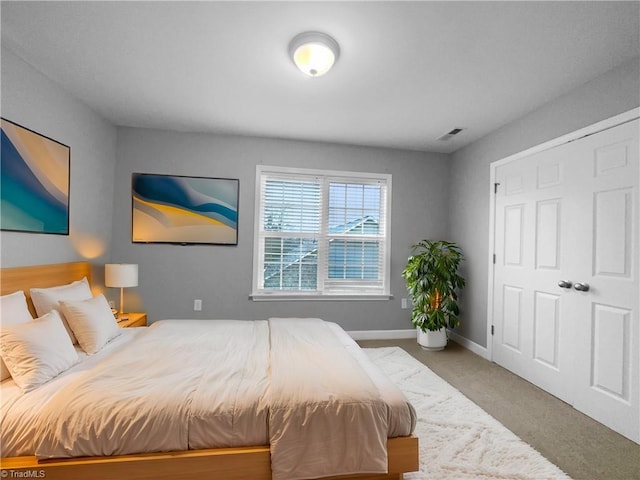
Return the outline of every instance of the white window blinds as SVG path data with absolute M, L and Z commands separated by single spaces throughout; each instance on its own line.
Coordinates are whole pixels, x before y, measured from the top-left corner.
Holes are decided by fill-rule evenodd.
M 254 277 L 253 296 L 270 295 L 302 297 L 307 296 L 340 295 L 352 296 L 389 294 L 388 272 L 389 268 L 389 211 L 391 175 L 292 169 L 259 166 L 257 170 L 256 193 L 256 223 L 254 245 Z

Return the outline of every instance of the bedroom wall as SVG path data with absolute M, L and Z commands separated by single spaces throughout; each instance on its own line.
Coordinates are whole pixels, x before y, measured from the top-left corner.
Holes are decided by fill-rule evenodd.
M 410 329 L 410 311 L 401 309 L 401 298 L 407 295 L 401 275 L 411 244 L 425 237 L 445 237 L 448 231 L 446 208 L 447 186 L 449 179 L 449 161 L 446 155 L 284 140 L 185 133 L 127 128 L 119 128 L 118 136 L 113 245 L 112 260 L 118 262 L 135 262 L 139 264 L 139 288 L 126 290 L 127 310 L 141 309 L 148 312 L 151 321 L 164 318 L 263 319 L 272 316 L 316 316 L 339 323 L 348 330 Z M 392 301 L 322 301 L 254 302 L 248 299 L 252 283 L 255 171 L 257 164 L 387 173 L 393 174 L 391 283 Z M 131 208 L 130 185 L 132 172 L 157 173 L 234 178 L 240 179 L 239 246 L 188 246 L 131 244 Z M 193 299 L 203 299 L 203 311 L 193 312 Z
M 461 325 L 457 333 L 481 346 L 486 346 L 487 334 L 488 257 L 489 253 L 490 163 L 639 106 L 640 102 L 640 63 L 637 59 L 610 71 L 574 90 L 548 103 L 539 109 L 507 125 L 453 154 L 452 159 L 451 185 L 449 200 L 451 220 L 451 238 L 462 246 L 467 259 L 464 265 L 464 274 L 467 278 L 467 286 L 461 296 Z
M 108 260 L 111 240 L 117 129 L 68 93 L 58 84 L 43 75 L 3 45 L 1 64 L 1 96 L 2 116 L 71 147 L 70 218 L 70 232 L 69 236 L 10 232 L 0 232 L 0 261 L 3 267 L 53 263 L 83 260 L 87 259 L 99 267 Z M 100 282 L 102 276 L 94 275 Z

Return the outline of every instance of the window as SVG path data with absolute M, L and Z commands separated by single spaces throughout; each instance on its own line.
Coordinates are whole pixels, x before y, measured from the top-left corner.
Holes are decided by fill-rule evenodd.
M 258 166 L 256 184 L 256 219 L 254 245 L 254 266 L 253 299 L 292 297 L 298 299 L 307 297 L 316 298 L 323 296 L 389 296 L 389 224 L 391 175 L 297 169 Z

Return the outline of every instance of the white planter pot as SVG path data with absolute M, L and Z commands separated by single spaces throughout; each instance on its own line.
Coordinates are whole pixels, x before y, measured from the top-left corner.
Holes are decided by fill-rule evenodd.
M 420 346 L 425 349 L 434 351 L 443 350 L 447 344 L 447 339 L 446 330 L 443 326 L 439 331 L 428 331 L 424 332 L 419 328 L 417 328 L 417 340 Z

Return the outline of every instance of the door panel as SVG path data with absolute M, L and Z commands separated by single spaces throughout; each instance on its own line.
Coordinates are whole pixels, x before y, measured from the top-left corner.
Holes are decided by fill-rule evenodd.
M 608 175 L 614 170 L 626 168 L 629 164 L 629 158 L 630 150 L 634 147 L 631 144 L 631 139 L 626 139 L 621 142 L 607 145 L 595 149 L 595 170 L 596 176 Z
M 560 238 L 559 236 L 561 217 L 561 199 L 554 199 L 537 202 L 536 248 L 536 268 L 541 268 L 558 270 L 560 264 L 559 259 Z
M 505 264 L 512 266 L 522 266 L 522 246 L 524 205 L 511 205 L 505 208 L 504 235 L 505 252 L 504 254 Z
M 595 265 L 594 275 L 629 277 L 631 269 L 631 250 L 632 222 L 630 216 L 632 208 L 631 202 L 633 193 L 631 189 L 614 190 L 595 192 L 595 218 L 594 229 L 595 243 L 594 247 Z
M 538 175 L 537 188 L 540 189 L 560 185 L 562 182 L 562 163 L 555 159 L 550 162 L 541 163 L 537 168 Z
M 521 353 L 520 337 L 522 320 L 522 289 L 514 286 L 504 285 L 504 316 L 510 320 L 504 324 L 502 340 L 503 345 L 510 348 L 519 353 Z
M 543 292 L 535 292 L 534 334 L 534 359 L 542 363 L 551 368 L 558 370 L 559 366 L 558 361 L 558 351 L 559 347 L 558 343 L 559 331 L 559 312 L 560 296 Z
M 593 365 L 592 372 L 591 386 L 602 393 L 616 397 L 628 403 L 630 388 L 630 367 L 629 349 L 631 311 L 595 304 L 593 316 L 592 335 L 594 342 L 592 346 L 591 356 Z

